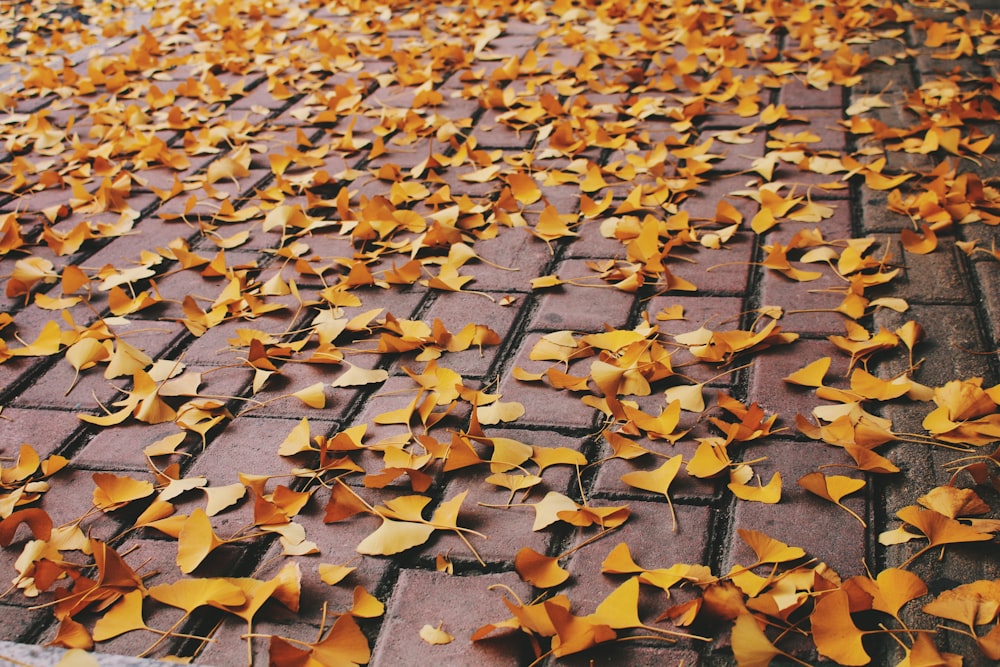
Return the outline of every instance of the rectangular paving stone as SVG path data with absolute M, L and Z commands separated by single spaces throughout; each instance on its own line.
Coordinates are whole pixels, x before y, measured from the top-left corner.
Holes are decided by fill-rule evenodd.
M 619 329 L 627 328 L 636 295 L 627 292 L 607 287 L 607 283 L 599 280 L 599 275 L 586 266 L 583 260 L 568 260 L 559 266 L 556 275 L 563 280 L 583 283 L 583 285 L 564 285 L 537 291 L 537 308 L 532 317 L 530 329 L 543 331 L 566 330 L 594 333 L 605 331 L 609 327 Z M 599 297 L 602 307 L 596 310 L 593 305 Z
M 132 420 L 111 428 L 91 427 L 92 437 L 73 457 L 73 464 L 82 468 L 97 470 L 148 471 L 149 463 L 143 450 L 159 440 L 180 432 L 180 428 L 172 421 L 153 425 Z M 192 432 L 186 437 L 185 444 L 179 450 L 191 453 L 201 450 L 201 438 Z
M 481 240 L 475 243 L 475 250 L 484 261 L 471 260 L 462 270 L 461 274 L 474 276 L 475 280 L 469 283 L 467 289 L 516 295 L 531 292 L 531 279 L 545 274 L 545 269 L 552 261 L 552 250 L 542 241 L 531 235 L 527 230 L 519 228 L 501 228 L 495 238 Z M 504 268 L 491 267 L 487 262 L 497 265 Z
M 961 304 L 970 302 L 971 296 L 965 255 L 946 239 L 940 239 L 938 247 L 934 252 L 922 255 L 905 251 L 897 241 L 890 242 L 889 247 L 892 266 L 902 266 L 904 271 L 887 286 L 871 292 L 877 296 L 881 293 L 889 293 L 913 303 Z M 882 252 L 878 251 L 875 256 L 882 257 Z
M 761 303 L 768 306 L 780 306 L 784 313 L 779 322 L 782 330 L 803 335 L 839 335 L 843 334 L 845 315 L 835 311 L 845 299 L 847 284 L 826 264 L 802 264 L 795 262 L 792 266 L 801 271 L 815 272 L 822 275 L 816 280 L 805 282 L 796 281 L 769 269 L 764 272 L 760 287 Z
M 762 532 L 772 538 L 804 549 L 808 558 L 815 558 L 828 565 L 843 578 L 865 574 L 866 546 L 865 529 L 858 520 L 845 511 L 803 489 L 796 483 L 802 476 L 814 472 L 822 465 L 831 463 L 843 465 L 851 462 L 845 453 L 825 444 L 809 442 L 770 441 L 749 446 L 744 453 L 748 461 L 766 456 L 766 461 L 753 464 L 754 473 L 765 483 L 777 472 L 781 472 L 782 484 L 781 502 L 773 505 L 758 502 L 735 500 L 732 512 L 733 530 L 749 530 Z M 753 564 L 758 559 L 744 541 L 735 538 L 731 551 L 725 560 L 724 570 Z M 842 503 L 865 519 L 867 513 L 866 490 L 843 498 Z
M 880 311 L 875 315 L 875 323 L 893 332 L 908 321 L 914 321 L 922 327 L 925 333 L 923 341 L 917 344 L 913 360 L 921 362 L 913 374 L 913 379 L 930 386 L 941 386 L 950 380 L 977 377 L 987 377 L 987 387 L 995 376 L 989 355 L 979 354 L 987 350 L 988 344 L 980 332 L 976 319 L 975 309 L 971 306 L 943 305 L 921 305 L 917 304 L 904 313 Z M 903 372 L 908 364 L 908 356 L 903 349 L 885 360 L 885 370 L 895 373 Z
M 825 89 L 816 88 L 799 81 L 792 80 L 782 85 L 779 94 L 779 104 L 785 104 L 788 109 L 809 109 L 822 108 L 839 110 L 842 108 L 845 89 L 841 86 L 832 85 Z
M 830 357 L 831 364 L 824 380 L 824 385 L 842 388 L 846 387 L 850 362 L 849 356 L 843 353 L 828 341 L 801 339 L 788 346 L 776 346 L 755 355 L 748 388 L 748 399 L 757 403 L 769 414 L 778 414 L 780 425 L 793 427 L 796 414 L 809 416 L 814 407 L 829 403 L 816 397 L 814 389 L 785 382 L 783 378 L 824 357 Z
M 526 604 L 531 598 L 528 587 L 513 573 L 487 574 L 471 576 L 449 576 L 442 573 L 405 569 L 401 572 L 370 662 L 373 667 L 413 663 L 500 665 L 523 664 L 534 659 L 525 634 L 518 632 L 500 631 L 497 636 L 476 642 L 470 642 L 471 635 L 480 627 L 509 618 L 511 614 L 501 601 L 503 596 L 510 596 L 501 587 L 510 587 Z M 419 639 L 420 629 L 427 624 L 441 628 L 455 637 L 454 642 L 432 647 Z
M 8 407 L 3 410 L 0 422 L 0 449 L 5 457 L 16 457 L 22 445 L 29 444 L 43 460 L 47 457 L 63 447 L 74 438 L 75 434 L 82 430 L 82 424 L 74 413 L 55 410 L 33 409 L 21 409 Z
M 709 545 L 708 535 L 712 525 L 714 511 L 707 507 L 676 504 L 678 531 L 674 534 L 669 510 L 666 503 L 631 501 L 627 504 L 633 510 L 629 520 L 618 529 L 603 538 L 576 551 L 564 565 L 571 575 L 565 592 L 573 604 L 572 609 L 577 615 L 592 613 L 602 601 L 629 577 L 621 575 L 606 575 L 601 573 L 602 563 L 617 545 L 625 543 L 637 565 L 649 569 L 668 568 L 676 564 L 703 564 Z M 669 624 L 656 624 L 652 621 L 669 606 L 676 604 L 657 589 L 644 587 L 640 599 L 639 616 L 651 625 L 667 629 L 675 629 Z M 582 533 L 569 543 L 569 547 L 582 542 L 590 534 Z M 683 642 L 681 646 L 691 648 L 691 644 Z M 677 595 L 684 596 L 678 587 Z
M 556 466 L 546 469 L 541 475 L 543 481 L 526 492 L 512 494 L 510 490 L 487 482 L 489 467 L 484 465 L 450 474 L 443 497 L 452 498 L 465 491 L 469 491 L 459 514 L 459 525 L 485 534 L 485 539 L 472 535 L 465 535 L 481 558 L 488 563 L 510 563 L 521 548 L 527 546 L 540 553 L 545 553 L 552 541 L 559 538 L 556 526 L 534 532 L 535 510 L 522 503 L 538 503 L 550 492 L 565 494 L 572 493 L 576 483 L 574 469 L 568 466 Z M 439 531 L 438 536 L 422 551 L 426 558 L 447 553 L 453 561 L 469 563 L 476 567 L 475 557 L 464 542 L 451 531 Z M 509 432 L 505 430 L 499 433 L 491 431 L 487 434 L 491 436 L 509 437 L 529 445 L 537 443 L 530 432 Z M 577 441 L 554 433 L 545 433 L 546 446 L 574 446 Z M 531 463 L 524 465 L 532 474 L 537 474 Z M 520 470 L 511 470 L 509 474 L 518 475 Z M 507 506 L 513 497 L 513 506 Z
M 545 382 L 527 382 L 516 380 L 509 371 L 501 381 L 499 391 L 504 401 L 517 401 L 525 407 L 525 414 L 517 421 L 518 425 L 531 425 L 572 428 L 590 428 L 597 412 L 580 401 L 581 393 L 558 390 L 554 389 Z M 536 342 L 542 337 L 538 334 L 532 334 L 521 343 L 510 364 L 510 368 L 521 368 L 531 373 L 543 372 L 552 365 L 563 371 L 567 370 L 554 362 L 530 361 L 529 354 Z M 586 359 L 571 365 L 568 372 L 573 375 L 581 376 L 589 372 L 590 362 Z
M 695 285 L 699 294 L 722 295 L 743 295 L 746 291 L 754 249 L 754 240 L 751 234 L 744 232 L 737 232 L 721 249 L 717 250 L 700 247 L 696 249 L 682 249 L 671 253 L 671 257 L 676 257 L 676 261 L 668 261 L 666 265 L 673 275 Z

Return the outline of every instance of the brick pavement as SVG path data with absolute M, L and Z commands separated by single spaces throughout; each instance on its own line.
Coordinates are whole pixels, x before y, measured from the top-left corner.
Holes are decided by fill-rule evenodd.
M 0 6 L 0 89 L 3 185 L 0 189 L 0 445 L 4 457 L 2 515 L 35 507 L 118 551 L 149 588 L 192 576 L 268 579 L 295 566 L 302 575 L 298 611 L 270 599 L 256 618 L 248 647 L 245 622 L 216 602 L 185 618 L 176 608 L 145 598 L 144 624 L 189 635 L 164 638 L 142 627 L 95 644 L 96 651 L 222 665 L 265 664 L 278 635 L 301 650 L 339 619 L 363 636 L 353 662 L 404 664 L 582 664 L 731 665 L 732 586 L 712 579 L 756 562 L 741 534 L 755 530 L 805 551 L 800 566 L 836 572 L 784 593 L 798 600 L 780 613 L 743 587 L 739 603 L 770 619 L 769 639 L 807 664 L 825 659 L 807 637 L 809 599 L 841 581 L 904 565 L 917 546 L 880 544 L 879 534 L 900 525 L 894 514 L 937 485 L 974 488 L 996 517 L 997 490 L 946 470 L 963 454 L 926 443 L 926 400 L 863 401 L 898 434 L 878 450 L 902 470 L 894 476 L 860 471 L 847 451 L 809 436 L 795 419 L 832 402 L 783 379 L 817 359 L 831 358 L 826 385 L 847 391 L 852 359 L 834 342 L 853 321 L 872 334 L 916 321 L 927 332 L 910 357 L 901 345 L 864 363 L 879 378 L 911 377 L 929 388 L 978 377 L 986 389 L 1000 382 L 1000 318 L 995 133 L 1000 22 L 987 2 L 609 2 L 325 3 L 314 0 L 108 4 L 48 1 Z M 503 601 L 564 594 L 582 624 L 628 577 L 600 572 L 606 556 L 623 543 L 641 567 L 706 566 L 711 571 L 664 592 L 644 585 L 635 610 L 647 625 L 709 636 L 670 643 L 646 628 L 615 628 L 620 640 L 557 659 L 545 654 L 551 640 L 508 629 L 473 643 L 474 631 L 511 615 Z M 0 601 L 0 641 L 87 646 L 102 605 L 68 616 L 49 604 L 98 575 L 91 556 L 69 547 L 45 558 L 78 564 L 44 587 L 45 564 L 23 555 L 49 533 L 16 526 L 0 521 L 0 565 L 16 585 Z M 349 489 L 372 506 L 419 492 L 432 508 L 468 492 L 457 523 L 488 538 L 443 531 L 395 556 L 359 555 L 355 549 L 380 523 L 366 512 L 334 522 L 332 497 Z M 893 621 L 852 589 L 854 622 L 933 630 L 941 621 L 920 608 L 943 590 L 1000 576 L 992 540 L 922 555 L 910 567 L 931 590 Z M 559 521 L 537 532 L 521 496 L 485 479 L 505 467 L 456 457 L 501 457 L 499 439 L 536 448 L 512 468 L 538 476 L 527 503 L 556 492 L 582 505 L 630 508 L 625 525 L 573 551 L 599 531 Z M 726 410 L 726 396 L 775 420 L 773 429 L 726 442 L 731 460 L 750 462 L 758 484 L 782 476 L 782 499 L 775 505 L 735 497 L 726 471 L 705 480 L 686 469 L 698 450 L 743 416 Z M 129 530 L 171 478 L 212 489 L 257 489 L 207 520 L 224 543 L 183 574 L 177 563 L 180 527 L 215 496 L 193 487 L 172 498 L 175 521 Z M 773 320 L 789 338 L 719 357 L 693 332 L 760 331 Z M 802 489 L 795 481 L 819 468 L 867 482 L 843 502 L 857 518 Z M 570 578 L 553 589 L 532 588 L 513 563 L 522 546 L 559 559 Z M 622 481 L 680 454 L 685 462 L 666 496 Z M 93 511 L 97 479 L 129 478 L 144 490 L 120 507 Z M 649 422 L 701 382 L 708 409 L 685 409 L 663 434 Z M 968 635 L 940 630 L 933 641 L 971 665 L 990 664 Z M 485 422 L 477 439 L 471 395 L 498 396 L 515 416 Z M 102 412 L 143 387 L 162 387 L 115 424 L 101 425 Z M 882 635 L 864 640 L 874 664 L 897 664 L 904 644 Z M 932 222 L 940 243 L 927 255 L 903 247 L 920 222 Z M 288 492 L 309 494 L 288 523 L 261 518 Z M 690 628 L 657 618 L 674 605 L 699 603 L 703 610 Z M 66 468 L 40 481 L 24 443 L 41 458 L 65 457 Z M 594 360 L 614 368 L 634 353 L 642 362 L 600 387 Z M 385 612 L 349 615 L 362 588 L 383 603 Z M 642 349 L 614 343 L 596 355 L 609 330 L 632 330 Z M 455 636 L 450 644 L 430 645 L 418 634 L 429 623 Z M 537 465 L 544 451 L 583 458 L 587 465 Z M 322 581 L 320 564 L 357 568 L 336 585 Z M 21 592 L 32 576 L 43 591 L 35 598 Z M 179 371 L 194 383 L 166 391 Z M 901 173 L 914 174 L 896 187 L 879 184 Z M 609 385 L 633 412 L 608 402 Z M 773 228 L 760 219 L 763 207 L 777 213 Z M 137 358 L 125 373 L 104 371 Z M 774 248 L 789 250 L 785 272 Z M 844 301 L 853 274 L 856 302 Z M 996 440 L 995 424 L 977 450 Z

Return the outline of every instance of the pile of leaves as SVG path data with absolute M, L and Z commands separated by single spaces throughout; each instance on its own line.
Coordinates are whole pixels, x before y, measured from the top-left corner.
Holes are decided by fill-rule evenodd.
M 0 189 L 1 363 L 6 377 L 48 378 L 69 366 L 71 382 L 45 390 L 81 396 L 80 381 L 113 383 L 110 403 L 85 396 L 75 410 L 86 434 L 144 424 L 170 428 L 137 442 L 148 462 L 148 474 L 90 473 L 93 506 L 59 525 L 46 510 L 45 495 L 75 468 L 70 446 L 43 457 L 36 442 L 7 453 L 0 474 L 0 544 L 14 555 L 9 594 L 41 599 L 55 618 L 51 644 L 84 650 L 137 630 L 154 636 L 143 655 L 160 655 L 174 638 L 203 647 L 199 617 L 233 616 L 246 624 L 248 661 L 262 639 L 273 664 L 366 664 L 385 604 L 356 584 L 350 607 L 325 613 L 318 640 L 256 634 L 253 621 L 276 611 L 299 612 L 304 567 L 330 586 L 349 585 L 356 564 L 327 562 L 298 517 L 318 506 L 329 531 L 371 517 L 376 527 L 355 545 L 359 558 L 399 558 L 452 534 L 468 554 L 435 554 L 441 573 L 493 567 L 477 550 L 484 536 L 463 522 L 464 503 L 477 486 L 509 493 L 508 502 L 489 507 L 516 523 L 532 508 L 532 530 L 573 537 L 572 546 L 545 554 L 526 546 L 504 560 L 537 595 L 526 602 L 511 591 L 497 597 L 498 615 L 462 641 L 521 631 L 540 662 L 623 640 L 681 642 L 698 650 L 723 637 L 739 665 L 765 665 L 778 656 L 804 664 L 817 655 L 843 665 L 867 665 L 877 635 L 902 651 L 902 665 L 958 665 L 937 627 L 910 627 L 915 605 L 973 640 L 985 658 L 1000 660 L 1000 591 L 996 580 L 958 582 L 933 594 L 909 566 L 961 544 L 995 545 L 1000 429 L 1000 386 L 983 377 L 955 377 L 932 387 L 918 381 L 923 328 L 892 288 L 904 274 L 890 250 L 925 256 L 949 235 L 968 259 L 1000 261 L 998 251 L 979 242 L 1000 224 L 1000 189 L 976 167 L 988 166 L 1000 101 L 1000 82 L 966 68 L 926 77 L 918 88 L 856 95 L 837 126 L 853 150 L 830 150 L 805 123 L 809 114 L 776 102 L 782 87 L 839 94 L 889 67 L 908 67 L 929 52 L 937 63 L 995 60 L 1000 49 L 1000 16 L 972 12 L 959 1 L 809 0 L 469 2 L 453 3 L 186 0 L 115 3 L 45 1 L 1 6 Z M 868 527 L 849 497 L 902 472 L 885 446 L 953 448 L 950 484 L 920 490 L 878 539 L 887 567 L 848 577 L 800 548 L 753 529 L 737 533 L 756 558 L 715 573 L 707 563 L 650 563 L 614 534 L 635 517 L 628 501 L 591 497 L 593 471 L 614 460 L 627 462 L 617 498 L 663 497 L 665 535 L 682 530 L 671 490 L 681 478 L 714 484 L 722 504 L 782 502 L 782 473 L 762 481 L 747 449 L 782 434 L 839 448 L 855 463 L 839 475 L 820 465 L 795 483 Z M 688 262 L 721 269 L 739 241 L 760 251 L 756 269 L 802 287 L 796 308 L 808 310 L 812 282 L 823 279 L 845 332 L 828 338 L 847 362 L 847 374 L 831 378 L 832 356 L 806 360 L 783 380 L 818 399 L 811 415 L 769 414 L 735 383 L 726 391 L 708 385 L 745 371 L 768 348 L 794 352 L 801 335 L 782 324 L 788 305 L 755 304 L 732 323 L 709 320 L 687 328 L 681 304 L 594 332 L 546 331 L 528 350 L 529 368 L 500 362 L 495 378 L 460 372 L 451 360 L 514 350 L 489 315 L 559 291 L 593 288 L 646 297 L 698 294 L 708 288 L 681 277 Z M 280 470 L 239 470 L 236 484 L 214 485 L 188 465 L 230 425 L 280 400 L 309 412 L 281 442 L 265 442 Z M 506 378 L 583 403 L 600 425 L 593 448 L 552 447 L 511 437 L 526 408 L 497 389 Z M 518 288 L 476 288 L 477 274 L 517 275 L 517 251 L 503 267 L 481 248 L 525 242 L 560 258 L 581 236 L 615 249 L 580 275 L 540 271 Z M 828 231 L 845 192 L 883 192 L 888 210 L 913 224 L 897 235 L 843 239 Z M 589 614 L 562 589 L 574 576 L 562 565 L 581 549 L 606 549 L 600 573 L 618 586 Z M 391 312 L 394 296 L 446 301 L 460 293 L 496 307 L 458 326 Z M 283 563 L 272 576 L 210 576 L 211 561 L 233 545 L 275 545 Z M 312 431 L 331 399 L 348 395 L 404 398 L 387 410 L 329 433 Z M 176 542 L 176 576 L 157 586 L 125 547 L 135 534 Z M 214 369 L 186 363 L 183 349 L 221 331 L 229 356 Z M 923 433 L 898 433 L 882 409 L 889 404 L 923 406 Z M 694 216 L 690 206 L 723 177 L 730 188 L 709 217 Z M 238 396 L 206 390 L 216 370 L 246 374 Z M 456 639 L 430 618 L 419 636 L 433 646 Z M 252 519 L 237 531 L 219 535 L 218 518 L 239 513 Z M 297 387 L 297 364 L 314 366 L 328 379 Z M 165 346 L 141 327 L 166 324 L 181 342 Z M 639 597 L 651 588 L 667 595 L 653 619 Z M 873 323 L 879 311 L 898 312 L 905 323 L 891 330 Z M 443 497 L 447 483 L 461 477 L 470 487 Z M 20 380 L 0 394 L 5 404 L 18 400 Z M 900 106 L 899 123 L 886 120 L 892 94 Z M 146 623 L 172 609 L 169 628 Z M 740 149 L 757 141 L 764 150 L 744 159 Z M 888 359 L 906 371 L 882 377 Z

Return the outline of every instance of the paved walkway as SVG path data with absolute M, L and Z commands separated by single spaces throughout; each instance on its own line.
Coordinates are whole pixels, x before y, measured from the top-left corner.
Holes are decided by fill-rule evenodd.
M 998 506 L 995 479 L 1000 360 L 1000 193 L 995 189 L 1000 23 L 983 1 L 484 2 L 215 2 L 43 2 L 0 4 L 0 282 L 1 569 L 13 584 L 0 601 L 0 640 L 206 664 L 326 664 L 767 664 L 768 660 L 896 665 L 913 646 L 910 664 L 935 664 L 938 649 L 978 666 L 1000 653 L 994 609 L 998 565 L 992 522 Z

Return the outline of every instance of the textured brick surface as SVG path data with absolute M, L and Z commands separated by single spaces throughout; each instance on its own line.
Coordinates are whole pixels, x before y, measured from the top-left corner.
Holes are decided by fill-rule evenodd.
M 527 589 L 514 574 L 487 574 L 475 576 L 452 577 L 439 573 L 405 569 L 400 575 L 381 633 L 384 640 L 376 643 L 371 665 L 392 665 L 408 662 L 420 663 L 442 661 L 450 664 L 507 665 L 513 655 L 517 661 L 529 661 L 530 651 L 525 635 L 501 631 L 497 637 L 474 643 L 469 642 L 472 635 L 480 626 L 508 619 L 510 614 L 501 601 L 506 585 L 527 601 Z M 435 648 L 419 640 L 419 632 L 424 625 L 439 626 L 456 638 L 451 643 Z M 468 600 L 468 604 L 456 605 L 454 599 Z
M 622 639 L 562 658 L 545 655 L 552 642 L 508 628 L 471 643 L 476 628 L 512 617 L 503 599 L 527 603 L 562 594 L 583 618 L 629 577 L 600 571 L 610 550 L 625 543 L 642 569 L 701 564 L 717 576 L 757 560 L 740 531 L 758 531 L 803 550 L 844 578 L 906 565 L 937 594 L 973 580 L 1000 578 L 994 539 L 976 546 L 951 544 L 908 561 L 927 541 L 882 546 L 878 535 L 901 525 L 895 514 L 937 485 L 975 489 L 997 518 L 997 490 L 962 466 L 975 459 L 995 474 L 992 440 L 968 451 L 928 439 L 924 419 L 938 404 L 905 396 L 883 401 L 864 394 L 862 369 L 885 381 L 908 376 L 934 391 L 958 380 L 1000 381 L 1000 287 L 996 144 L 980 156 L 971 141 L 996 132 L 995 0 L 824 8 L 821 3 L 526 3 L 411 6 L 300 2 L 125 7 L 79 1 L 38 12 L 26 4 L 0 12 L 0 109 L 0 503 L 0 576 L 14 582 L 45 526 L 4 523 L 13 511 L 36 507 L 116 549 L 150 588 L 185 576 L 269 579 L 290 566 L 302 576 L 298 611 L 269 600 L 256 616 L 248 644 L 246 622 L 209 604 L 186 620 L 147 654 L 221 667 L 269 664 L 268 636 L 286 637 L 300 649 L 318 641 L 364 590 L 386 605 L 386 614 L 357 620 L 376 665 L 734 665 L 727 620 L 702 615 L 691 629 L 713 640 L 660 641 L 650 628 L 621 630 Z M 108 427 L 78 418 L 104 415 L 136 388 L 130 373 L 105 380 L 106 359 L 77 373 L 66 350 L 82 336 L 116 339 L 201 377 L 196 389 L 145 403 Z M 215 541 L 190 575 L 178 571 L 178 525 L 209 504 L 205 490 L 190 488 L 172 498 L 174 516 L 157 528 L 130 528 L 172 479 L 203 479 L 209 490 L 240 483 L 258 489 L 209 519 Z M 706 439 L 718 443 L 728 398 L 774 419 L 771 434 L 741 432 L 725 449 L 735 473 L 751 465 L 755 484 L 783 477 L 777 505 L 736 499 L 727 471 L 699 480 L 685 471 Z M 55 664 L 58 653 L 32 653 L 57 635 L 50 590 L 32 599 L 13 589 L 0 600 L 0 639 L 27 642 L 24 653 L 0 651 L 2 664 Z M 457 521 L 469 543 L 439 525 L 424 542 L 389 545 L 390 556 L 358 553 L 388 526 L 377 516 L 405 496 L 426 496 L 417 524 L 466 491 Z M 876 449 L 901 469 L 897 474 L 861 473 L 844 448 L 812 439 L 795 425 L 797 414 L 828 428 L 827 439 L 848 438 L 863 412 L 889 422 L 896 438 Z M 673 396 L 703 394 L 705 410 L 683 410 L 671 444 L 607 399 L 596 376 L 633 354 L 622 405 L 659 416 Z M 552 491 L 592 507 L 629 507 L 630 520 L 607 534 L 561 521 L 534 532 L 535 504 Z M 541 337 L 648 329 L 648 340 L 563 363 L 529 358 Z M 665 592 L 643 584 L 636 612 L 652 628 L 679 630 L 658 616 L 670 607 L 696 601 L 703 588 L 690 583 Z M 570 578 L 553 589 L 533 588 L 518 574 L 515 557 L 524 546 L 557 559 Z M 796 484 L 815 471 L 865 480 L 865 487 L 842 501 L 868 524 Z M 819 663 L 803 612 L 764 629 L 782 650 Z M 767 325 L 774 306 L 783 310 L 775 324 L 797 341 L 702 360 L 714 347 L 743 341 Z M 682 465 L 666 496 L 622 481 L 679 454 Z M 492 447 L 489 438 L 574 451 L 587 463 L 544 468 L 516 445 Z M 109 656 L 146 653 L 159 634 L 138 628 L 95 647 Z M 895 333 L 912 320 L 926 333 L 914 348 L 863 349 L 866 336 Z M 99 511 L 101 472 L 142 490 L 121 508 Z M 488 326 L 500 343 L 437 354 L 470 323 Z M 975 667 L 988 663 L 968 636 L 940 630 L 934 640 Z M 831 358 L 823 389 L 787 383 L 783 378 L 824 357 Z M 552 368 L 583 379 L 574 391 L 514 377 Z M 668 353 L 672 374 L 640 390 L 650 348 Z M 772 248 L 793 243 L 790 265 L 822 276 L 799 282 L 775 270 Z M 161 631 L 181 618 L 181 610 L 146 600 L 143 621 Z M 471 404 L 497 398 L 521 417 L 478 423 Z M 878 667 L 904 659 L 895 641 L 872 635 L 865 640 Z M 931 222 L 938 247 L 925 255 L 904 249 L 905 234 Z M 91 555 L 68 548 L 45 558 L 79 564 L 72 576 L 101 577 Z M 927 595 L 901 611 L 909 629 L 934 629 L 942 619 L 920 612 Z M 21 445 L 70 464 L 44 480 Z M 837 310 L 853 280 L 868 301 L 853 321 Z M 776 197 L 793 203 L 760 235 L 750 226 L 763 207 L 780 210 Z M 452 633 L 454 642 L 434 647 L 418 635 L 425 624 Z M 650 451 L 615 457 L 608 430 Z M 516 456 L 520 463 L 489 481 L 492 457 Z M 144 291 L 159 301 L 131 313 L 119 303 Z M 385 371 L 385 380 L 352 385 L 351 369 Z M 283 457 L 278 451 L 295 430 L 309 450 Z M 90 282 L 67 295 L 68 267 L 79 267 Z M 168 166 L 144 146 L 162 140 L 177 162 Z M 322 580 L 327 565 L 356 568 L 335 584 Z M 550 274 L 577 283 L 537 289 L 531 281 Z M 176 438 L 175 452 L 147 457 L 147 446 Z M 508 490 L 521 473 L 542 479 L 528 489 Z M 55 321 L 60 335 L 23 353 Z M 291 489 L 304 503 L 272 515 Z M 888 188 L 874 174 L 911 177 Z M 46 299 L 82 298 L 64 309 Z M 277 369 L 256 388 L 255 371 Z M 850 257 L 870 237 L 859 264 Z M 333 521 L 345 505 L 358 513 Z M 99 613 L 79 616 L 90 629 Z
M 52 410 L 33 410 L 10 408 L 3 411 L 4 418 L 0 423 L 0 445 L 5 456 L 16 456 L 23 444 L 29 444 L 42 458 L 60 449 L 81 426 L 75 414 Z
M 800 487 L 796 481 L 825 464 L 846 465 L 851 460 L 836 448 L 813 442 L 772 442 L 764 445 L 748 447 L 745 453 L 747 460 L 766 457 L 765 461 L 753 465 L 755 471 L 765 483 L 776 473 L 780 473 L 782 481 L 781 501 L 775 505 L 761 503 L 736 501 L 733 511 L 734 529 L 761 531 L 773 538 L 802 549 L 810 556 L 826 563 L 842 577 L 863 574 L 866 556 L 865 529 L 856 518 Z M 757 558 L 742 540 L 735 540 L 724 569 L 752 564 Z M 843 499 L 842 503 L 864 519 L 866 515 L 865 489 Z M 831 470 L 825 474 L 843 474 L 850 475 L 850 471 Z
M 539 293 L 538 306 L 532 318 L 531 329 L 544 331 L 567 330 L 582 332 L 601 332 L 608 326 L 619 328 L 627 324 L 634 301 L 634 295 L 608 288 L 601 284 L 596 273 L 586 267 L 582 260 L 570 260 L 560 265 L 557 275 L 564 280 L 578 281 L 586 285 L 600 285 L 596 287 L 568 285 L 558 287 Z M 601 309 L 592 308 L 596 296 L 595 291 L 605 291 L 609 293 L 600 295 Z

